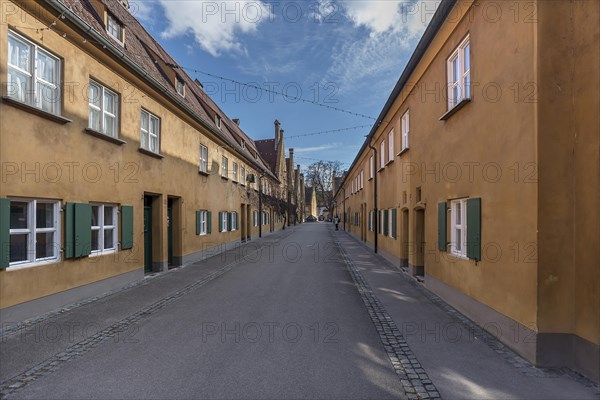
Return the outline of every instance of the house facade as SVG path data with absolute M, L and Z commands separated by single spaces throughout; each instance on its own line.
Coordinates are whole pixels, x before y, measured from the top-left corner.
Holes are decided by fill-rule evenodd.
M 3 19 L 0 29 L 0 75 L 2 79 L 2 100 L 0 104 L 0 157 L 2 168 L 0 191 L 0 313 L 2 322 L 16 322 L 131 283 L 150 273 L 161 272 L 211 256 L 240 243 L 281 228 L 282 215 L 270 189 L 282 184 L 261 156 L 253 140 L 242 131 L 239 120 L 229 119 L 203 90 L 200 82 L 189 77 L 127 10 L 127 1 L 42 0 L 38 1 L 2 1 Z M 259 194 L 266 196 L 260 207 Z
M 304 177 L 300 170 L 300 165 L 295 164 L 293 148 L 289 148 L 288 157 L 286 157 L 285 148 L 284 132 L 279 121 L 275 119 L 274 126 L 274 139 L 269 139 L 257 140 L 256 145 L 259 153 L 272 173 L 277 178 L 277 183 L 272 185 L 267 190 L 276 200 L 276 209 L 285 216 L 284 221 L 278 221 L 290 226 L 303 221 L 303 198 Z
M 563 2 L 533 1 L 526 8 L 519 3 L 474 1 L 443 1 L 439 7 L 336 194 L 336 213 L 343 214 L 344 228 L 397 265 L 424 281 L 424 285 L 527 359 L 541 366 L 568 366 L 598 382 L 600 359 L 600 210 L 600 129 L 599 32 L 600 4 L 586 1 Z

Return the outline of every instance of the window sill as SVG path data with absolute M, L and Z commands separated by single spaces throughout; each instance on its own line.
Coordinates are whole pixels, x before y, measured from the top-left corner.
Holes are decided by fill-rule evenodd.
M 399 157 L 408 152 L 410 148 L 408 147 L 400 151 L 397 155 Z
M 394 162 L 394 159 L 390 159 L 385 165 L 387 166 L 388 165 Z
M 199 170 L 198 172 L 199 174 L 204 176 L 208 176 L 210 175 L 209 173 L 205 171 Z
M 41 260 L 33 262 L 27 262 L 10 265 L 9 266 L 9 267 L 5 269 L 6 272 L 15 271 L 16 271 L 29 268 L 38 267 L 44 265 L 54 264 L 60 262 L 60 258 L 53 258 L 51 259 Z
M 448 119 L 467 104 L 471 102 L 471 98 L 466 98 L 464 99 L 463 99 L 451 109 L 449 110 L 439 118 L 440 121 L 444 121 Z
M 380 168 L 377 170 L 378 173 L 384 170 L 386 168 L 384 167 Z
M 85 128 L 84 131 L 85 133 L 90 135 L 107 141 L 115 144 L 120 145 L 126 144 L 126 142 L 120 139 L 109 136 L 93 129 L 89 128 Z
M 156 153 L 149 150 L 147 150 L 143 148 L 138 148 L 138 151 L 143 154 L 159 159 L 163 159 L 165 156 L 159 153 Z
M 53 121 L 62 124 L 66 124 L 72 122 L 72 120 L 42 110 L 38 108 L 14 99 L 7 96 L 2 97 L 3 102 L 20 109 L 30 112 L 39 116 Z
M 221 179 L 228 181 L 230 179 L 228 177 L 222 176 L 221 175 Z

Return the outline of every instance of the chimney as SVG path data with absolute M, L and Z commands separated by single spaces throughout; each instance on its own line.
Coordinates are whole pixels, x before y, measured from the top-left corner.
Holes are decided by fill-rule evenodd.
M 274 123 L 275 127 L 275 147 L 276 149 L 280 140 L 280 127 L 281 125 L 279 121 L 277 120 L 276 119 Z
M 130 8 L 129 1 L 130 0 L 119 0 L 119 2 L 125 9 L 129 9 Z
M 236 118 L 232 120 L 235 124 L 239 126 L 240 124 L 240 119 Z
M 293 148 L 289 148 L 290 167 L 293 171 L 294 165 L 294 150 Z

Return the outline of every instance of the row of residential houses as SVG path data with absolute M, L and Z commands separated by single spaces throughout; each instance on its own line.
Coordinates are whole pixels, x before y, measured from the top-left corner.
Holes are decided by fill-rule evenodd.
M 588 1 L 542 1 L 520 2 L 461 1 L 443 0 L 346 175 L 336 182 L 336 214 L 340 216 L 345 230 L 422 282 L 425 286 L 530 361 L 540 366 L 571 367 L 598 382 L 600 375 L 600 103 L 600 39 L 600 3 Z
M 146 275 L 197 261 L 239 244 L 304 220 L 304 178 L 290 148 L 287 159 L 282 125 L 275 120 L 275 139 L 255 142 L 242 131 L 239 120 L 228 118 L 203 90 L 202 83 L 191 78 L 129 12 L 127 0 L 48 0 L 30 1 L 3 0 L 0 30 L 0 73 L 3 91 L 0 106 L 0 157 L 2 165 L 0 192 L 0 312 L 2 323 L 13 323 L 134 282 Z

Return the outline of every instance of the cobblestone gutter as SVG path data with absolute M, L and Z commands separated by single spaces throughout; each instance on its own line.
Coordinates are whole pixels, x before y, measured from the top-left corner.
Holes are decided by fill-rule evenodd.
M 438 399 L 442 397 L 410 348 L 394 322 L 368 284 L 351 260 L 338 240 L 334 238 L 339 252 L 348 270 L 374 324 L 392 365 L 400 380 L 408 399 Z

